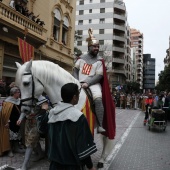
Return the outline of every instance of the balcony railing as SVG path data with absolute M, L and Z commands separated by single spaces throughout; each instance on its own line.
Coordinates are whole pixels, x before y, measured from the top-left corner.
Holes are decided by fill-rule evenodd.
M 115 1 L 115 5 L 116 4 L 120 5 L 125 6 L 124 2 L 117 0 Z
M 119 63 L 124 64 L 125 62 L 124 58 L 112 58 L 112 62 L 115 63 Z
M 30 30 L 37 34 L 38 37 L 44 39 L 45 36 L 43 35 L 48 31 L 45 29 L 44 28 L 33 21 L 31 20 L 27 17 L 18 12 L 10 7 L 9 7 L 2 3 L 0 3 L 0 20 L 6 21 L 7 22 L 14 26 L 14 25 L 20 27 L 21 29 L 25 29 L 25 27 Z

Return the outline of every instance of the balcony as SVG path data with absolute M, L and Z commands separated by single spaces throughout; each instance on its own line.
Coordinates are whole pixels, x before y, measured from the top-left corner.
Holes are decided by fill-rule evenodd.
M 118 9 L 125 10 L 126 10 L 126 8 L 124 2 L 116 0 L 114 3 L 114 7 Z
M 113 47 L 113 51 L 122 52 L 120 53 L 125 53 L 125 48 L 123 47 Z
M 113 63 L 117 63 L 124 64 L 125 62 L 126 61 L 122 58 L 123 59 L 119 58 L 113 58 L 112 61 Z
M 126 31 L 126 27 L 121 25 L 115 24 L 114 23 L 113 28 L 116 30 L 120 30 L 124 32 Z
M 126 21 L 126 17 L 122 15 L 114 14 L 113 13 L 113 18 L 121 20 Z
M 115 69 L 111 70 L 111 72 L 120 74 L 124 74 L 125 76 L 125 70 L 123 69 Z
M 47 30 L 45 29 L 44 28 L 20 13 L 13 9 L 9 7 L 2 3 L 0 3 L 0 24 L 1 28 L 3 27 L 7 27 L 9 33 L 5 35 L 4 34 L 4 32 L 1 32 L 2 30 L 0 32 L 2 34 L 0 35 L 9 36 L 11 37 L 9 38 L 16 39 L 16 37 L 20 37 L 20 38 L 24 37 L 25 28 L 27 28 L 27 41 L 36 46 L 39 46 L 43 44 L 47 41 L 46 34 Z M 10 35 L 8 34 L 11 33 Z
M 113 40 L 115 40 L 125 42 L 126 40 L 125 36 L 119 36 L 113 35 Z

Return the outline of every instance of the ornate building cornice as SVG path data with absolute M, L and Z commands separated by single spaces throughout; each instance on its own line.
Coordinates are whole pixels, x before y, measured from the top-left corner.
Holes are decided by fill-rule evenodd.
M 66 8 L 68 8 L 72 14 L 72 12 L 73 8 L 68 1 L 64 0 L 60 0 L 60 2 L 64 4 Z

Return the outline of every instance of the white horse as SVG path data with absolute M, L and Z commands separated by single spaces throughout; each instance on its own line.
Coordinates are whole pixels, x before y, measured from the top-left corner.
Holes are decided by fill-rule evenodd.
M 33 99 L 38 98 L 44 91 L 50 99 L 51 103 L 54 105 L 63 99 L 61 99 L 60 91 L 62 86 L 67 83 L 72 82 L 78 84 L 79 88 L 81 86 L 78 80 L 73 77 L 70 73 L 66 71 L 58 65 L 48 61 L 40 61 L 36 60 L 38 61 L 31 61 L 24 63 L 26 64 L 21 65 L 17 62 L 16 64 L 18 68 L 16 75 L 16 85 L 20 87 L 21 93 L 21 101 L 22 99 L 24 104 L 21 108 L 21 112 L 29 113 L 31 111 L 31 107 L 33 102 Z M 108 139 L 107 137 L 103 137 L 104 140 L 103 145 L 103 149 L 102 153 L 101 158 L 99 161 L 99 166 L 102 166 L 106 158 L 112 149 L 112 144 L 113 140 Z M 87 97 L 84 91 L 85 90 L 81 90 L 79 102 L 76 107 L 81 110 L 82 110 L 85 105 L 86 102 L 87 104 Z M 90 113 L 92 115 L 86 115 L 86 117 L 91 120 L 88 120 L 90 125 L 94 130 L 94 120 L 93 122 L 94 116 Z

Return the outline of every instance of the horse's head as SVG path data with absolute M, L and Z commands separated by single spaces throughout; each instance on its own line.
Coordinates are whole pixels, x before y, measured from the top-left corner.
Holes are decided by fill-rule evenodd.
M 21 94 L 21 100 L 22 104 L 21 108 L 21 112 L 23 112 L 27 114 L 30 112 L 31 112 L 32 107 L 34 107 L 34 104 L 36 100 L 43 92 L 44 88 L 44 86 L 38 78 L 34 75 L 33 70 L 33 62 L 31 59 L 31 61 L 24 63 L 26 64 L 20 65 L 20 64 L 16 62 L 17 67 L 18 69 L 16 75 L 16 85 L 20 88 Z

